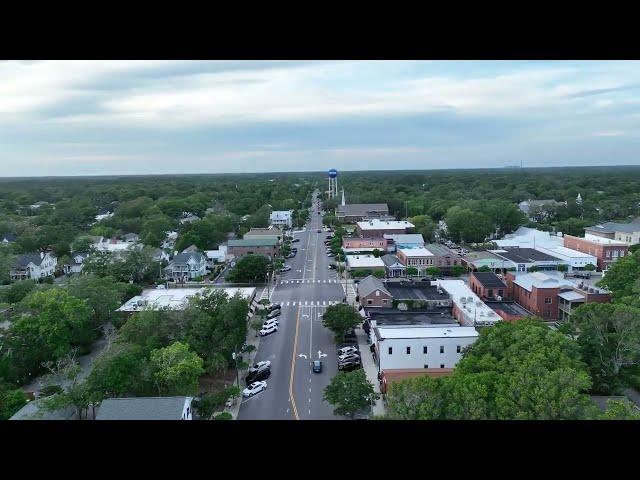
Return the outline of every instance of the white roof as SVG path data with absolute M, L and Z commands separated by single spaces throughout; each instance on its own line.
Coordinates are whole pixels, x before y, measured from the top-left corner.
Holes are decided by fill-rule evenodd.
M 216 250 L 205 250 L 204 252 L 207 258 L 212 259 L 224 259 L 227 253 L 227 246 L 222 246 L 222 245 Z
M 403 248 L 399 248 L 398 251 L 403 253 L 407 257 L 419 257 L 434 256 L 432 252 L 427 249 L 423 247 L 417 248 L 408 248 L 410 249 Z
M 485 322 L 494 323 L 502 320 L 502 318 L 482 301 L 462 280 L 436 280 L 436 285 L 448 293 L 452 301 L 458 308 L 468 323 L 479 322 Z
M 530 248 L 545 247 L 549 248 L 563 245 L 563 238 L 561 234 L 557 235 L 552 235 L 548 232 L 526 227 L 519 227 L 514 233 L 505 235 L 503 239 L 493 241 L 500 247 L 505 247 L 516 246 L 522 248 Z
M 178 309 L 182 309 L 186 306 L 188 299 L 209 289 L 224 291 L 229 297 L 233 297 L 237 293 L 246 298 L 251 298 L 255 292 L 255 287 L 236 288 L 220 287 L 211 286 L 202 288 L 181 288 L 145 289 L 141 294 L 130 299 L 121 306 L 117 311 L 132 312 L 147 309 L 154 310 L 162 308 Z M 140 300 L 141 305 L 137 305 Z
M 588 241 L 604 245 L 625 246 L 629 245 L 628 243 L 601 237 L 587 233 L 585 233 L 584 240 L 588 240 Z
M 393 230 L 410 228 L 414 228 L 414 225 L 407 221 L 388 221 L 376 219 L 372 219 L 372 220 L 357 222 L 358 227 L 362 230 L 379 230 L 386 229 Z
M 373 268 L 377 267 L 384 268 L 385 265 L 381 258 L 377 258 L 372 255 L 347 255 L 346 258 L 347 266 L 353 268 Z
M 292 215 L 292 211 L 275 211 L 271 212 L 270 217 L 272 219 L 278 219 L 285 220 L 291 218 Z
M 424 238 L 423 238 L 422 234 L 383 234 L 383 238 L 392 240 L 396 243 L 400 243 L 401 244 L 405 243 L 425 244 Z
M 596 263 L 596 257 L 592 255 L 568 248 L 563 246 L 545 247 L 540 247 L 536 246 L 536 250 L 556 256 L 561 259 L 578 258 L 589 260 L 593 260 L 594 264 Z
M 522 287 L 528 291 L 531 291 L 534 286 L 537 288 L 556 288 L 565 286 L 568 287 L 573 287 L 573 283 L 563 278 L 562 274 L 558 272 L 550 272 L 517 273 L 514 283 Z
M 566 291 L 568 292 L 563 292 L 558 294 L 558 296 L 566 300 L 571 301 L 585 300 L 584 296 L 574 291 Z
M 404 328 L 400 327 L 377 327 L 380 337 L 384 339 L 398 339 L 421 338 L 445 338 L 478 337 L 479 335 L 474 327 L 457 326 L 450 325 L 443 327 L 428 326 L 422 327 L 408 327 Z

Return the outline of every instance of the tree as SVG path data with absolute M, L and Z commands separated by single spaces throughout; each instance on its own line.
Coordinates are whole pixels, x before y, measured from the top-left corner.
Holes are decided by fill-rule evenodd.
M 609 267 L 606 274 L 598 284 L 600 286 L 605 287 L 612 291 L 614 301 L 625 303 L 631 300 L 628 298 L 634 295 L 633 289 L 635 281 L 640 277 L 640 250 L 632 255 L 630 255 L 620 258 Z
M 6 289 L 5 296 L 5 300 L 9 303 L 13 304 L 18 303 L 27 295 L 35 289 L 37 285 L 37 281 L 28 279 L 30 280 L 26 280 L 18 281 L 12 284 Z
M 428 275 L 432 277 L 440 277 L 442 274 L 441 269 L 438 267 L 429 267 L 425 270 L 427 274 Z
M 351 306 L 346 304 L 337 304 L 328 307 L 323 317 L 323 325 L 334 333 L 336 341 L 341 341 L 348 330 L 352 329 L 359 325 L 362 320 L 362 318 L 356 309 Z
M 478 267 L 478 272 L 489 272 L 492 270 L 486 265 L 484 265 L 479 268 Z
M 83 235 L 78 237 L 71 243 L 70 248 L 70 252 L 74 253 L 77 252 L 85 252 L 89 251 L 91 246 L 93 242 L 90 236 Z
M 26 404 L 28 400 L 27 395 L 20 388 L 16 389 L 4 383 L 0 383 L 0 420 L 7 420 L 12 416 Z
M 593 381 L 594 391 L 606 393 L 619 393 L 624 386 L 623 369 L 640 364 L 640 309 L 624 305 L 591 303 L 580 306 L 571 317 L 573 332 L 578 334 L 577 343 L 580 347 L 583 359 L 588 365 Z
M 514 323 L 502 322 L 490 328 L 481 330 L 479 338 L 464 354 L 452 375 L 448 377 L 406 380 L 390 385 L 387 399 L 389 418 L 396 419 L 578 419 L 593 418 L 595 408 L 586 393 L 591 385 L 586 367 L 581 361 L 578 345 L 566 336 L 551 330 L 536 319 L 523 319 Z
M 621 401 L 609 399 L 607 402 L 607 409 L 603 412 L 599 418 L 603 420 L 640 420 L 640 411 L 637 406 L 636 406 L 629 401 Z
M 452 274 L 454 277 L 458 277 L 466 272 L 466 268 L 464 266 L 460 265 L 454 265 L 452 268 Z
M 417 276 L 418 274 L 419 273 L 417 268 L 410 266 L 411 267 L 407 267 L 405 271 L 406 276 Z
M 410 217 L 409 222 L 415 225 L 415 232 L 421 234 L 427 243 L 432 240 L 437 226 L 435 222 L 427 215 L 417 215 L 419 216 Z
M 376 249 L 373 250 L 372 254 L 374 257 L 378 258 L 384 254 L 382 251 L 376 248 Z
M 151 378 L 147 359 L 143 348 L 137 345 L 117 341 L 112 347 L 103 351 L 96 359 L 87 380 L 89 388 L 99 396 L 106 397 L 149 395 L 153 394 L 155 387 Z
M 196 393 L 198 388 L 198 378 L 204 373 L 203 364 L 203 360 L 195 353 L 189 350 L 189 345 L 179 342 L 175 342 L 167 347 L 151 351 L 150 361 L 159 395 L 187 395 Z
M 365 409 L 370 406 L 373 401 L 377 400 L 379 396 L 374 390 L 373 386 L 367 379 L 363 370 L 359 369 L 351 372 L 338 372 L 332 379 L 329 385 L 325 387 L 323 396 L 324 400 L 334 406 L 334 415 L 346 415 L 353 419 L 356 413 Z
M 470 209 L 458 206 L 454 206 L 447 211 L 446 222 L 448 234 L 457 241 L 472 242 L 482 242 L 492 232 L 492 226 L 490 221 L 484 213 L 475 212 Z
M 557 270 L 561 272 L 567 272 L 569 267 L 567 264 L 560 264 L 557 266 Z
M 100 277 L 90 274 L 75 277 L 70 280 L 67 286 L 69 293 L 75 297 L 86 301 L 87 305 L 93 309 L 96 325 L 101 324 L 112 320 L 115 311 L 123 301 L 126 284 L 116 282 L 114 278 L 110 277 Z
M 264 282 L 265 280 L 270 262 L 266 257 L 259 255 L 249 254 L 237 261 L 235 266 L 228 275 L 229 281 L 240 283 L 249 283 Z

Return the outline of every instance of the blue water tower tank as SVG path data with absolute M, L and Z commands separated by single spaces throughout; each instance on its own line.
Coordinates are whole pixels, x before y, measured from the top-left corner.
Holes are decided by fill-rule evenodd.
M 337 170 L 335 169 L 330 169 L 328 173 L 330 178 L 336 178 L 338 174 Z

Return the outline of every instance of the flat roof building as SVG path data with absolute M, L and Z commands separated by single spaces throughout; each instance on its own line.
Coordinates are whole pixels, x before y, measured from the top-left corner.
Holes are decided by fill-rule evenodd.
M 208 286 L 201 288 L 166 288 L 144 289 L 140 295 L 134 296 L 117 309 L 117 311 L 124 312 L 134 312 L 144 310 L 157 310 L 165 308 L 176 310 L 184 309 L 187 306 L 189 299 L 198 295 L 202 295 L 209 291 L 224 291 L 230 298 L 238 294 L 249 301 L 251 301 L 255 295 L 255 287 L 224 287 Z

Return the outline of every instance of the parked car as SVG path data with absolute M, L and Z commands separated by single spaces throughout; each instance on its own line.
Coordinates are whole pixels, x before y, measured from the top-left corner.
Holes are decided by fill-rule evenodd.
M 282 314 L 281 309 L 275 309 L 268 314 L 266 318 L 268 319 L 272 319 Z
M 312 368 L 314 373 L 321 373 L 322 371 L 322 363 L 320 360 L 316 360 L 314 361 L 313 362 L 313 368 Z
M 279 326 L 279 324 L 278 320 L 272 318 L 268 320 L 263 323 L 262 329 L 267 329 L 274 325 Z
M 332 253 L 330 252 L 326 255 L 329 257 L 333 257 L 336 256 Z
M 338 361 L 340 362 L 344 362 L 349 360 L 353 360 L 357 359 L 359 362 L 360 358 L 360 357 L 359 353 L 349 353 L 345 354 L 342 354 L 338 356 Z
M 278 326 L 274 324 L 268 328 L 264 328 L 259 331 L 259 335 L 261 336 L 265 336 L 269 335 L 278 331 Z
M 300 239 L 298 238 L 293 238 L 295 239 L 291 240 L 292 243 L 299 242 L 300 242 Z
M 285 256 L 287 257 L 284 258 L 291 259 L 289 258 L 294 258 L 296 256 L 296 252 L 292 252 Z
M 251 397 L 256 394 L 261 392 L 267 388 L 267 383 L 264 381 L 257 381 L 252 383 L 243 390 L 242 393 L 244 397 Z
M 287 265 L 283 267 L 279 270 L 282 274 L 283 273 L 290 271 L 292 268 L 291 266 Z
M 337 268 L 335 264 L 329 264 L 328 267 L 328 269 L 332 269 L 332 270 Z
M 271 361 L 260 361 L 250 367 L 249 369 L 249 373 L 257 371 L 262 368 L 268 367 L 269 369 L 271 366 Z
M 318 228 L 317 233 L 322 233 L 322 231 L 323 230 L 319 229 Z
M 248 385 L 257 381 L 261 381 L 265 380 L 270 377 L 271 371 L 271 367 L 266 367 L 248 374 L 245 379 L 247 385 Z
M 340 347 L 337 351 L 338 356 L 339 355 L 343 355 L 351 353 L 359 353 L 359 351 L 357 347 L 353 346 L 346 346 L 341 348 Z
M 268 304 L 266 308 L 268 312 L 272 312 L 272 311 L 281 309 L 282 308 L 281 304 L 277 303 Z
M 350 371 L 355 370 L 361 367 L 361 366 L 360 362 L 349 361 L 351 362 L 346 362 L 338 364 L 338 370 L 346 371 Z
M 591 273 L 589 272 L 576 272 L 574 275 L 575 278 L 591 279 Z

